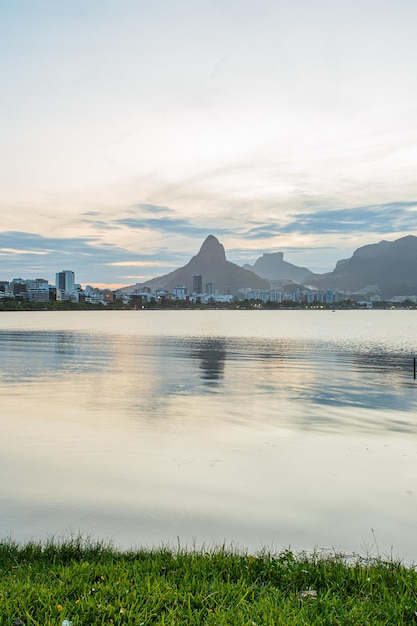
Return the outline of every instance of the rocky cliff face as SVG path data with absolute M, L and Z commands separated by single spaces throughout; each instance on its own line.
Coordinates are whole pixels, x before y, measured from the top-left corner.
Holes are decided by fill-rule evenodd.
M 417 236 L 407 236 L 391 242 L 383 240 L 377 244 L 367 245 L 357 249 L 350 259 L 345 259 L 338 262 L 333 272 L 319 276 L 315 275 L 314 281 L 308 281 L 320 288 L 328 288 L 355 291 L 362 289 L 368 285 L 378 285 L 382 296 L 387 297 L 394 295 L 408 295 L 417 293 Z
M 254 272 L 262 278 L 270 280 L 286 280 L 293 281 L 297 283 L 301 283 L 307 280 L 314 275 L 311 271 L 304 267 L 299 267 L 283 260 L 283 252 L 279 252 L 275 253 L 266 253 L 259 257 L 253 266 L 245 265 L 244 267 Z

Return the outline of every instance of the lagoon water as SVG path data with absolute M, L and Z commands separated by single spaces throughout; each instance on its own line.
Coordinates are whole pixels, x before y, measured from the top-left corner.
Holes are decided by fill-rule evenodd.
M 417 560 L 417 382 L 413 378 L 413 359 L 417 354 L 417 314 L 412 311 L 106 311 L 78 312 L 0 313 L 0 539 L 9 536 L 18 541 L 62 536 L 67 532 L 83 531 L 97 538 L 112 539 L 117 547 L 179 545 L 188 547 L 223 543 L 255 551 L 265 547 L 274 550 L 328 548 L 348 552 L 389 555 L 409 561 Z

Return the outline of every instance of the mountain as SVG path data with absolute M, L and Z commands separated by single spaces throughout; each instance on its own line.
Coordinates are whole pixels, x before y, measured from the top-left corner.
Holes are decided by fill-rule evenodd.
M 304 267 L 299 267 L 283 260 L 283 252 L 277 252 L 275 253 L 265 253 L 260 257 L 257 260 L 253 266 L 248 264 L 244 265 L 244 268 L 254 272 L 259 276 L 265 279 L 272 280 L 287 280 L 299 283 L 305 282 L 310 278 L 314 276 L 311 271 Z
M 279 281 L 290 281 L 319 290 L 330 289 L 355 293 L 372 286 L 378 286 L 367 291 L 376 291 L 384 299 L 388 299 L 395 295 L 410 295 L 417 294 L 417 237 L 410 235 L 391 242 L 383 241 L 358 248 L 353 254 L 351 258 L 338 261 L 334 270 L 325 274 L 314 274 L 306 268 L 293 265 L 284 261 L 282 252 L 265 254 L 257 260 L 253 266 L 245 265 L 243 268 L 227 260 L 223 245 L 213 235 L 209 235 L 203 243 L 198 253 L 184 266 L 166 275 L 117 290 L 132 294 L 147 287 L 152 290 L 161 289 L 172 292 L 176 286 L 186 285 L 188 292 L 193 292 L 193 276 L 201 273 L 203 292 L 207 283 L 213 283 L 216 290 L 220 293 L 230 293 L 237 296 L 239 289 L 249 288 L 256 289 L 270 289 L 270 280 Z
M 175 287 L 185 285 L 189 293 L 193 291 L 193 276 L 201 273 L 203 292 L 207 283 L 213 283 L 216 290 L 220 293 L 230 293 L 236 296 L 240 288 L 269 289 L 270 283 L 252 272 L 226 260 L 224 247 L 215 236 L 209 235 L 203 243 L 198 253 L 184 266 L 170 273 L 139 284 L 123 288 L 122 291 L 129 293 L 146 288 L 153 290 L 160 289 L 172 292 Z
M 378 285 L 381 297 L 389 298 L 395 295 L 411 295 L 417 293 L 417 236 L 408 235 L 392 242 L 384 240 L 376 244 L 367 245 L 357 249 L 353 254 L 351 258 L 338 261 L 334 270 L 329 273 L 315 276 L 309 283 L 319 289 L 336 289 L 354 292 L 365 288 L 370 285 Z

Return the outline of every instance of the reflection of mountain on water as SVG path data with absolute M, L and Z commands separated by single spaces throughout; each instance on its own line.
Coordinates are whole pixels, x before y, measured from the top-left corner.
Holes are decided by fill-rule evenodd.
M 201 378 L 205 381 L 218 381 L 222 379 L 224 375 L 224 368 L 226 356 L 226 342 L 220 338 L 213 339 L 209 338 L 193 341 L 192 344 L 190 354 L 191 358 L 198 359 L 200 360 L 199 367 L 201 371 Z
M 107 406 L 118 405 L 114 414 L 141 420 L 216 413 L 219 409 L 224 419 L 235 420 L 237 413 L 245 423 L 267 421 L 304 430 L 341 431 L 348 428 L 358 432 L 417 432 L 416 405 L 416 383 L 413 379 L 413 357 L 417 350 L 398 340 L 369 341 L 363 336 L 348 338 L 343 334 L 327 338 L 287 336 L 283 327 L 283 336 L 232 336 L 211 334 L 194 336 L 183 334 L 174 335 L 134 333 L 54 331 L 0 330 L 0 384 L 3 396 L 29 384 L 37 388 L 37 400 L 43 393 L 52 399 L 55 393 L 57 405 L 64 395 L 85 413 L 95 414 Z

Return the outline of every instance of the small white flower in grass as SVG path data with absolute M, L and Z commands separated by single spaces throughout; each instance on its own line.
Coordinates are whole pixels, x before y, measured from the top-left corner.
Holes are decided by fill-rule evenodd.
M 298 594 L 299 598 L 301 602 L 309 598 L 316 598 L 318 594 L 317 590 L 312 589 L 308 589 L 308 590 L 303 591 Z

